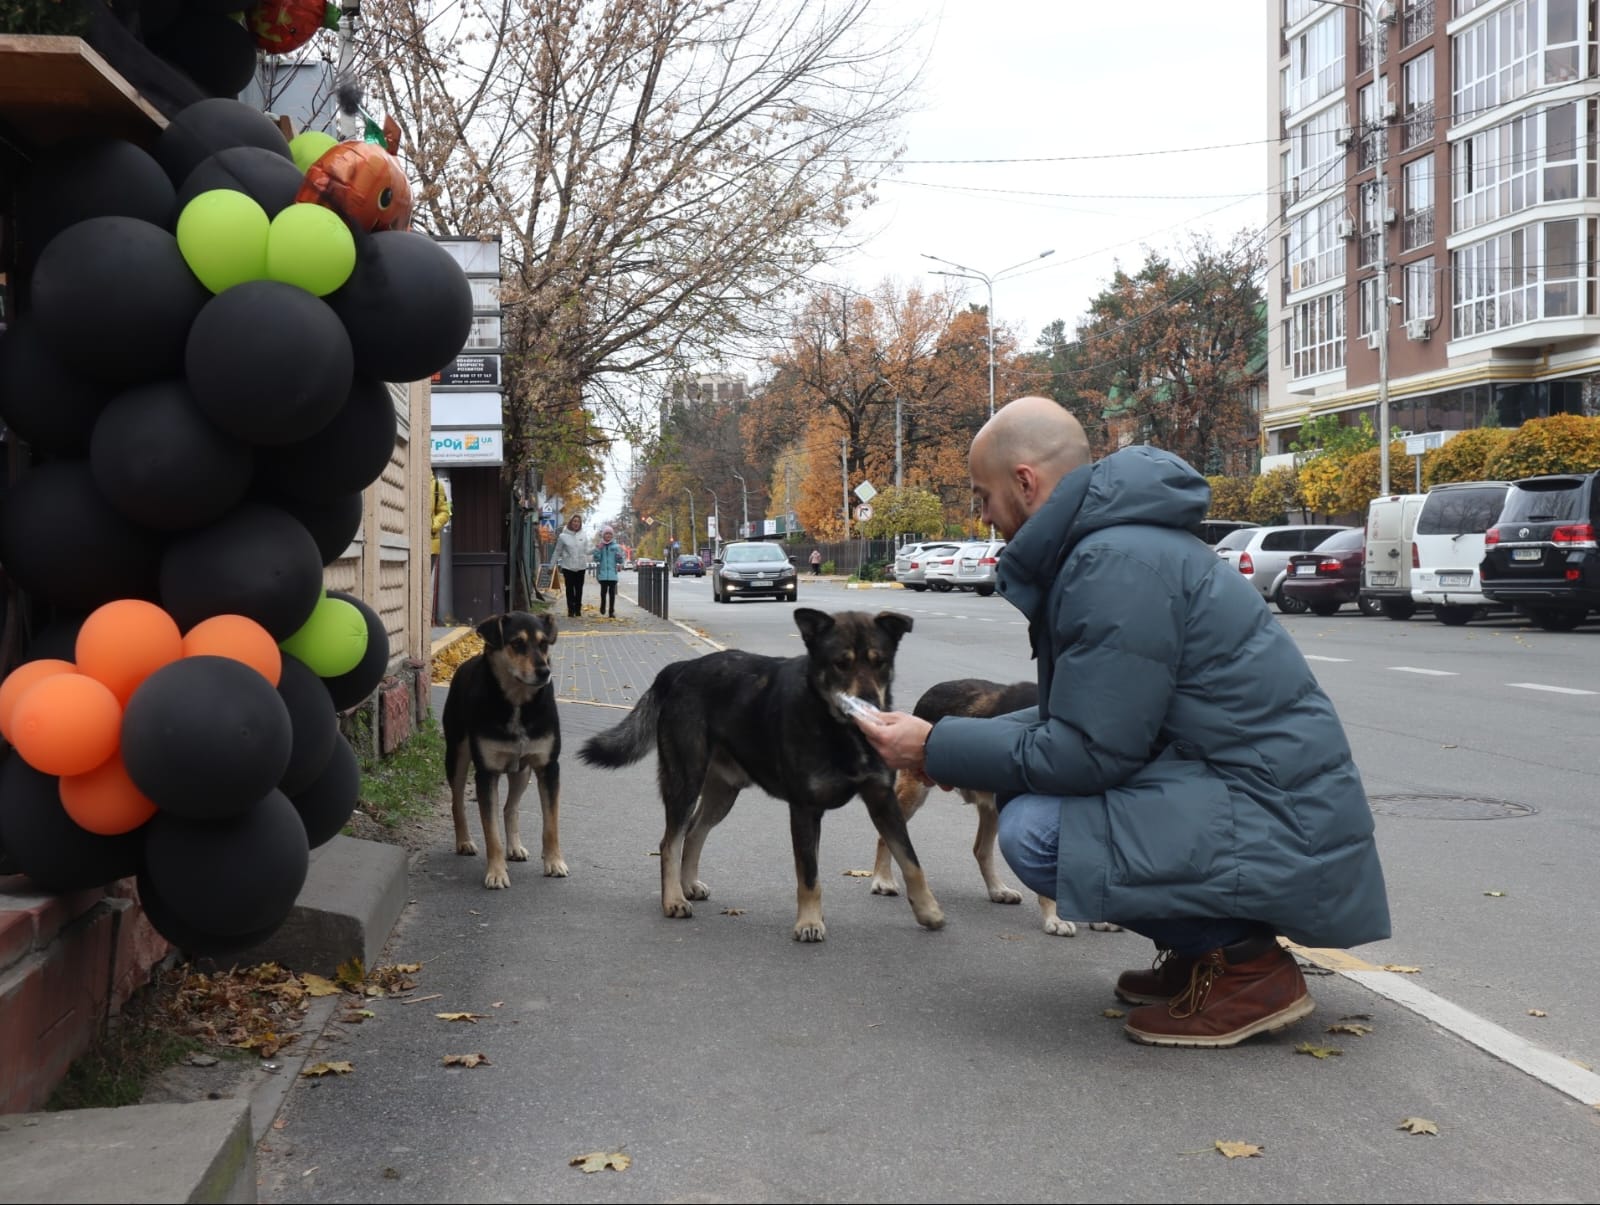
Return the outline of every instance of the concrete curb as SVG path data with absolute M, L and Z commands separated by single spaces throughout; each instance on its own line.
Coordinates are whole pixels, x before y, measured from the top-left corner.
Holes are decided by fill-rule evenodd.
M 904 585 L 899 582 L 875 583 L 845 582 L 845 589 L 905 589 Z
M 465 626 L 454 628 L 432 641 L 430 655 L 434 657 L 472 633 L 473 629 Z

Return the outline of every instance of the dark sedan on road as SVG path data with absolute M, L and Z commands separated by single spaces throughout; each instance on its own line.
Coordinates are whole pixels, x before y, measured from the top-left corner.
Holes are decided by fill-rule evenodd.
M 1361 528 L 1352 528 L 1332 535 L 1310 552 L 1290 556 L 1281 587 L 1281 598 L 1294 605 L 1281 607 L 1286 611 L 1309 610 L 1320 616 L 1332 616 L 1346 603 L 1358 602 L 1364 614 L 1379 614 L 1378 601 L 1360 598 L 1362 572 L 1365 556 L 1365 531 Z
M 683 555 L 678 558 L 673 567 L 672 576 L 676 577 L 690 575 L 702 578 L 705 574 L 705 567 L 699 555 Z

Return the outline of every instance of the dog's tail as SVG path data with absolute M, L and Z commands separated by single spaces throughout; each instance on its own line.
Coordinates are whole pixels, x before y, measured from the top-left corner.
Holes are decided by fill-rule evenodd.
M 579 750 L 579 759 L 586 764 L 610 768 L 617 768 L 637 762 L 654 748 L 659 710 L 658 690 L 653 686 L 636 704 L 628 717 L 620 724 L 586 740 Z

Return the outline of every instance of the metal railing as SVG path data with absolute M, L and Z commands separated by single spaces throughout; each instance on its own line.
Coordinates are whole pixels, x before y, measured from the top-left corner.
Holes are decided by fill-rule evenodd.
M 1433 35 L 1435 23 L 1435 0 L 1412 0 L 1403 13 L 1401 24 L 1402 28 L 1401 47 L 1405 48 L 1424 38 Z
M 1402 227 L 1402 248 L 1409 251 L 1434 242 L 1434 208 L 1429 208 L 1411 211 L 1404 216 Z
M 667 565 L 654 565 L 637 568 L 637 592 L 640 606 L 663 620 L 669 619 L 669 595 L 670 569 Z

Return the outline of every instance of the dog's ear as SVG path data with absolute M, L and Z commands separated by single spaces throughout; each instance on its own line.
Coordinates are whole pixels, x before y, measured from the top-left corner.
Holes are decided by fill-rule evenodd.
M 885 611 L 878 613 L 875 617 L 874 622 L 889 635 L 896 644 L 913 629 L 912 617 L 896 612 Z
M 554 615 L 547 612 L 537 618 L 537 622 L 541 625 L 546 634 L 550 644 L 556 643 L 558 635 L 558 626 Z
M 504 644 L 503 615 L 496 615 L 485 620 L 477 626 L 476 631 L 483 639 L 487 648 L 493 650 L 502 648 Z
M 808 646 L 816 639 L 833 629 L 837 625 L 834 616 L 826 612 L 810 608 L 798 608 L 792 613 L 803 640 Z

